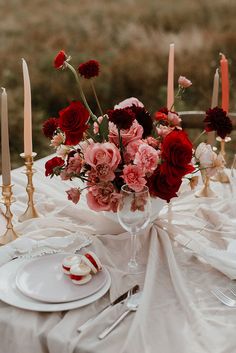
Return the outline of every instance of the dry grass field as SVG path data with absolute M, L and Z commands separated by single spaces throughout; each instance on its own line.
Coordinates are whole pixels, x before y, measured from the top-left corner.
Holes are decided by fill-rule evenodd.
M 175 106 L 179 110 L 205 110 L 210 106 L 213 75 L 219 64 L 219 51 L 223 52 L 229 58 L 231 82 L 230 93 L 230 111 L 236 111 L 236 24 L 235 20 L 236 6 L 235 0 L 158 0 L 98 0 L 94 1 L 78 0 L 0 0 L 0 85 L 6 88 L 8 93 L 12 160 L 13 167 L 21 165 L 22 161 L 18 155 L 23 149 L 23 82 L 20 58 L 24 57 L 28 62 L 32 88 L 34 150 L 38 153 L 39 158 L 49 153 L 48 141 L 41 134 L 41 123 L 49 117 L 54 116 L 71 98 L 78 98 L 78 91 L 70 72 L 58 72 L 53 69 L 52 64 L 53 59 L 58 50 L 63 49 L 72 56 L 72 63 L 76 65 L 93 57 L 101 63 L 101 74 L 96 83 L 97 90 L 104 110 L 108 109 L 115 103 L 129 96 L 137 96 L 152 113 L 156 110 L 166 104 L 167 65 L 169 44 L 174 41 L 176 50 L 175 71 L 176 82 L 180 74 L 192 79 L 193 85 L 186 95 L 185 101 Z M 96 109 L 90 90 L 84 85 L 91 105 Z M 198 127 L 201 129 L 201 120 Z

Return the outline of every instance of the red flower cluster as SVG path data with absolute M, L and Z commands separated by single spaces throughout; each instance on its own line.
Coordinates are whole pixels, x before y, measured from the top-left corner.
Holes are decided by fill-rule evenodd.
M 43 123 L 42 130 L 45 136 L 51 139 L 52 139 L 54 133 L 58 127 L 58 118 L 52 118 L 54 117 L 50 118 Z
M 64 160 L 62 158 L 58 157 L 53 157 L 52 159 L 48 160 L 45 164 L 45 176 L 48 176 L 59 175 L 61 170 L 60 169 L 64 164 Z
M 133 112 L 130 108 L 125 108 L 121 109 L 118 109 L 110 110 L 107 112 L 109 119 L 109 121 L 113 122 L 119 129 L 129 129 L 131 126 L 135 118 L 135 114 Z
M 143 128 L 144 132 L 143 133 L 143 138 L 145 138 L 148 136 L 150 136 L 153 129 L 153 121 L 150 114 L 149 113 L 144 107 L 140 107 L 133 105 L 131 108 L 131 109 L 135 115 L 135 118 L 138 122 Z
M 66 138 L 65 145 L 76 145 L 82 140 L 83 134 L 87 129 L 88 127 L 89 112 L 88 111 L 81 102 L 77 101 L 72 101 L 69 106 L 63 109 L 59 113 L 59 128 L 66 134 Z
M 233 128 L 231 119 L 227 116 L 227 114 L 223 109 L 216 107 L 212 109 L 208 109 L 206 112 L 206 116 L 204 120 L 205 126 L 205 131 L 208 132 L 212 131 L 216 131 L 217 135 L 221 137 L 223 139 L 228 135 L 231 133 Z
M 99 62 L 95 60 L 90 60 L 86 62 L 79 65 L 78 70 L 79 74 L 85 78 L 88 79 L 95 77 L 99 75 Z
M 60 69 L 63 68 L 64 64 L 67 59 L 67 56 L 63 50 L 61 50 L 57 55 L 54 60 L 54 66 L 56 69 Z
M 182 177 L 187 174 L 192 172 L 195 168 L 190 164 L 192 157 L 192 144 L 188 138 L 186 133 L 181 130 L 174 130 L 165 137 L 162 144 L 162 156 L 163 162 L 156 170 L 153 175 L 149 178 L 148 183 L 150 190 L 151 196 L 157 196 L 169 202 L 171 198 L 175 196 L 181 184 Z

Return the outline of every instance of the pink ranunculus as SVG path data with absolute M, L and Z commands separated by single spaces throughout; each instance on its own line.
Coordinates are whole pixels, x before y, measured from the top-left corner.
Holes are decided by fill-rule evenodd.
M 74 156 L 69 158 L 69 162 L 67 168 L 67 173 L 70 174 L 77 174 L 79 175 L 81 171 L 83 165 L 83 161 L 79 154 L 77 152 Z
M 192 84 L 192 82 L 190 80 L 183 76 L 179 76 L 178 82 L 179 86 L 183 88 L 187 88 L 191 86 Z
M 70 200 L 74 203 L 77 204 L 79 202 L 81 193 L 80 190 L 81 189 L 76 188 L 72 188 L 66 191 L 66 192 L 68 196 L 68 200 Z
M 158 140 L 151 136 L 148 136 L 146 139 L 148 145 L 152 146 L 153 148 L 157 149 L 160 143 Z
M 163 138 L 165 138 L 169 133 L 173 131 L 173 129 L 172 128 L 168 126 L 164 126 L 160 124 L 158 128 L 157 126 L 157 134 Z
M 110 166 L 110 170 L 114 171 L 116 169 L 120 162 L 121 158 L 120 153 L 118 149 L 114 144 L 109 142 L 104 142 L 106 143 L 92 143 L 89 145 L 87 147 L 84 151 L 84 156 L 85 162 L 91 166 L 92 168 L 96 169 L 97 166 L 101 164 Z
M 169 111 L 168 114 L 168 120 L 172 126 L 176 126 L 180 124 L 182 120 L 181 119 L 178 114 L 177 114 L 173 112 Z
M 120 132 L 122 140 L 123 145 L 126 146 L 127 144 L 137 140 L 139 140 L 142 138 L 143 132 L 143 127 L 136 121 L 138 120 L 134 120 L 134 121 L 130 128 L 126 130 L 120 130 Z M 119 144 L 119 140 L 118 131 L 115 125 L 111 122 L 109 122 L 109 141 L 113 143 L 118 146 Z
M 111 203 L 114 191 L 114 187 L 112 183 L 110 182 L 101 182 L 89 188 L 89 190 L 86 196 L 87 198 L 87 203 L 90 209 L 94 210 L 95 211 L 110 211 L 111 209 Z
M 113 170 L 111 169 L 110 164 L 106 163 L 102 164 L 97 164 L 96 169 L 96 174 L 99 180 L 104 181 L 111 181 L 115 179 L 115 174 Z
M 65 138 L 64 134 L 60 133 L 59 133 L 55 135 L 54 135 L 51 141 L 51 142 L 50 146 L 54 147 L 58 147 L 59 146 L 65 142 Z
M 153 172 L 157 167 L 159 159 L 159 152 L 152 147 L 146 144 L 141 144 L 143 145 L 140 145 L 134 159 L 134 164 L 136 164 L 144 173 Z
M 132 189 L 137 192 L 141 191 L 146 183 L 145 175 L 143 171 L 137 165 L 133 165 L 129 164 L 130 165 L 126 165 L 123 170 L 123 175 L 122 177 L 127 185 Z
M 137 98 L 133 97 L 129 98 L 128 98 L 119 103 L 120 104 L 115 105 L 114 109 L 121 109 L 129 107 L 132 107 L 134 105 L 138 107 L 144 107 L 143 103 L 138 100 Z

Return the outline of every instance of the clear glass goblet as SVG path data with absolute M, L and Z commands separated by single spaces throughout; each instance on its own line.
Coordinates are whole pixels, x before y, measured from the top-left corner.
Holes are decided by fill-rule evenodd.
M 126 184 L 122 186 L 120 194 L 121 198 L 118 207 L 117 213 L 119 222 L 124 229 L 130 233 L 131 237 L 131 255 L 130 259 L 128 263 L 129 272 L 136 273 L 144 271 L 144 266 L 139 265 L 136 260 L 137 242 L 137 233 L 140 231 L 145 229 L 148 224 L 150 220 L 151 214 L 151 203 L 148 186 L 145 186 L 140 192 L 136 192 L 129 188 Z

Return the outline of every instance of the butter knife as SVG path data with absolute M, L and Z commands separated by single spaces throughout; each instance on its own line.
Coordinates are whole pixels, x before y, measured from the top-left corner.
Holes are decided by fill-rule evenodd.
M 77 328 L 77 331 L 80 333 L 87 328 L 92 321 L 99 315 L 111 307 L 123 301 L 130 295 L 132 295 L 139 291 L 139 285 L 136 284 L 136 285 L 132 287 L 132 288 L 121 295 L 116 299 L 101 310 L 90 318 L 87 321 Z

